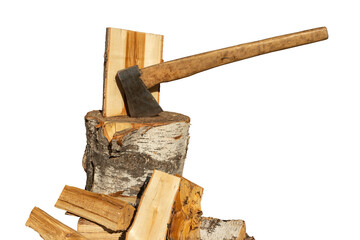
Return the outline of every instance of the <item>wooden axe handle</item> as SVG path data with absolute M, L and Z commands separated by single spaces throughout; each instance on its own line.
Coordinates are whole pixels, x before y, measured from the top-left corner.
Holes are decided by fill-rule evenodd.
M 322 28 L 317 28 L 290 34 L 275 37 L 253 42 L 238 45 L 222 49 L 199 54 L 151 66 L 141 69 L 141 78 L 147 88 L 149 88 L 157 84 L 171 81 L 179 79 L 219 66 L 237 61 L 256 56 L 276 51 L 298 46 L 315 42 L 327 39 L 328 35 L 326 27 L 320 27 Z

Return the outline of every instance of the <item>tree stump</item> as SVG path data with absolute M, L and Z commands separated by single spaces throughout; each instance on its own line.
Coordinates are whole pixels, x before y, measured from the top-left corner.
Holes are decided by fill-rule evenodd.
M 189 134 L 190 118 L 182 114 L 167 112 L 162 112 L 159 116 L 146 118 L 131 118 L 127 116 L 109 117 L 104 117 L 100 111 L 91 111 L 85 116 L 85 120 L 87 143 L 83 159 L 83 166 L 87 175 L 87 180 L 85 189 L 93 192 L 107 194 L 118 192 L 122 192 L 123 195 L 137 195 L 146 181 L 151 175 L 155 169 L 171 174 L 177 174 L 182 176 L 187 150 L 189 138 Z

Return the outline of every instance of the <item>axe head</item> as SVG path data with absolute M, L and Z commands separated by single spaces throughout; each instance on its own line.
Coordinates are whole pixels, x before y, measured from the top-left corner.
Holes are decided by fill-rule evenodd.
M 159 104 L 149 91 L 143 82 L 140 77 L 141 73 L 137 65 L 132 67 L 121 70 L 117 73 L 116 80 L 118 86 L 125 96 L 126 107 L 130 117 L 152 117 L 157 115 L 163 111 Z

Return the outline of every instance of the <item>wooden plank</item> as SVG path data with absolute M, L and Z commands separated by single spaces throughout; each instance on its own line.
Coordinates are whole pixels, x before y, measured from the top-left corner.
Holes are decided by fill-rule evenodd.
M 178 177 L 155 170 L 143 195 L 142 196 L 134 221 L 126 237 L 127 240 L 166 239 L 167 229 L 169 224 L 174 202 L 180 185 L 181 179 Z
M 122 200 L 102 194 L 94 193 L 77 188 L 68 186 L 65 186 L 58 200 L 55 205 L 55 207 L 68 211 L 78 216 L 86 218 L 114 231 L 127 229 L 132 221 L 135 208 L 128 203 Z
M 87 238 L 54 218 L 39 208 L 34 207 L 25 225 L 33 229 L 38 232 L 43 239 L 48 240 L 61 240 L 65 239 L 72 240 L 86 240 Z
M 135 65 L 139 65 L 140 68 L 145 67 L 162 62 L 163 36 L 154 34 L 137 32 L 128 30 L 113 28 L 107 28 L 105 53 L 104 74 L 103 112 L 104 117 L 127 115 L 123 97 L 123 96 L 116 83 L 115 77 L 117 72 L 122 69 Z M 157 101 L 159 101 L 159 85 L 149 89 Z

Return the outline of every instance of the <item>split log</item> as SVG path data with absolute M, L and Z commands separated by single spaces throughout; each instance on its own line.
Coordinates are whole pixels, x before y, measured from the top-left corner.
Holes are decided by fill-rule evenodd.
M 156 64 L 162 62 L 163 44 L 163 36 L 154 34 L 138 32 L 114 28 L 107 28 L 106 33 L 105 59 L 104 64 L 104 78 L 103 113 L 106 117 L 125 115 L 127 114 L 123 96 L 116 83 L 115 78 L 117 72 L 122 69 L 132 66 L 137 65 L 141 68 Z M 149 89 L 150 91 L 157 101 L 159 101 L 159 85 Z
M 182 177 L 177 176 L 181 178 L 179 190 L 176 197 L 173 208 L 169 230 L 167 239 L 171 240 L 188 239 L 195 240 L 200 238 L 200 218 L 202 214 L 201 207 L 201 200 L 203 192 L 203 188 L 197 185 Z
M 123 231 L 113 231 L 102 226 L 98 224 L 83 218 L 79 218 L 79 220 L 77 226 L 77 231 L 90 240 L 115 240 L 124 239 L 127 232 Z M 122 200 L 125 201 L 135 207 L 137 207 L 139 200 L 136 196 L 123 196 L 121 192 L 117 192 L 117 193 L 110 194 L 108 195 Z
M 246 233 L 246 226 L 244 220 L 222 220 L 214 218 L 206 217 L 201 217 L 201 225 L 200 230 L 201 240 L 220 240 L 218 239 L 227 240 L 244 240 L 248 237 Z
M 182 175 L 187 150 L 189 135 L 190 118 L 184 115 L 168 112 L 162 112 L 159 116 L 146 118 L 132 118 L 125 116 L 113 117 L 109 118 L 103 117 L 100 111 L 92 111 L 85 116 L 85 120 L 87 143 L 83 160 L 83 165 L 87 175 L 86 190 L 94 192 L 107 194 L 115 192 L 122 191 L 124 195 L 137 195 L 146 181 L 155 169 L 171 174 L 175 174 Z
M 85 237 L 90 240 L 115 240 L 124 239 L 125 237 L 126 232 L 124 231 L 112 231 L 108 229 L 107 229 L 102 226 L 90 221 L 83 218 L 80 218 L 78 222 L 77 229 L 77 231 L 83 235 Z
M 129 227 L 132 220 L 135 208 L 126 202 L 116 198 L 101 194 L 94 193 L 77 188 L 68 186 L 65 186 L 58 200 L 55 205 L 55 207 L 62 209 L 81 217 L 88 219 L 114 231 L 121 230 L 125 230 Z
M 129 240 L 152 239 L 182 239 L 200 239 L 200 223 L 199 219 L 202 214 L 200 204 L 203 189 L 200 187 L 183 178 L 167 174 L 163 172 L 155 170 L 141 198 L 134 221 L 127 234 L 126 239 Z
M 149 183 L 142 196 L 140 202 L 134 221 L 127 235 L 126 239 L 129 240 L 156 239 L 165 239 L 166 237 L 168 224 L 170 223 L 170 219 L 175 199 L 180 186 L 181 179 L 177 177 L 158 171 L 154 171 Z
M 42 210 L 36 207 L 34 207 L 25 225 L 33 229 L 40 234 L 41 237 L 46 240 L 61 240 L 65 239 L 72 240 L 86 240 L 87 238 L 54 218 Z

